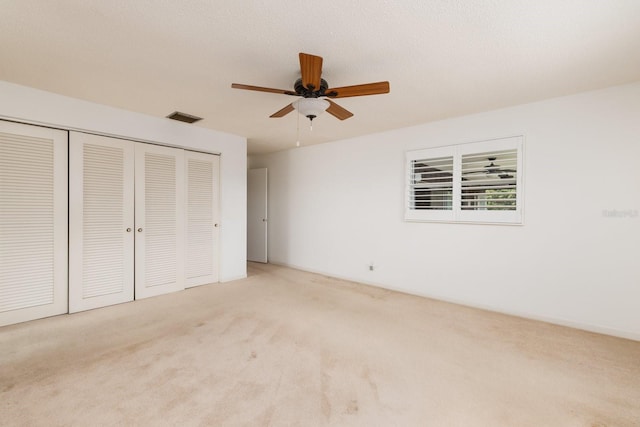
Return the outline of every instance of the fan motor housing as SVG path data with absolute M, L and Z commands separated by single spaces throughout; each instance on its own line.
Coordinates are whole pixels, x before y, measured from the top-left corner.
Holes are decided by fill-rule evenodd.
M 307 88 L 303 86 L 302 79 L 298 78 L 294 84 L 294 89 L 297 94 L 306 98 L 317 98 L 321 96 L 325 96 L 325 91 L 329 87 L 327 81 L 321 78 L 320 89 L 312 91 Z

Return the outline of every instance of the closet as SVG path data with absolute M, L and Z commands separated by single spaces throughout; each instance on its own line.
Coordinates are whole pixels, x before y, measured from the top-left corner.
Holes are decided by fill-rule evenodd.
M 190 152 L 186 150 L 75 132 L 70 132 L 70 186 L 70 252 L 69 309 L 73 312 L 174 292 L 185 288 L 217 281 L 218 205 L 217 207 L 219 156 Z
M 76 312 L 163 294 L 218 281 L 219 197 L 219 156 L 145 143 L 72 131 L 64 131 L 0 121 L 0 200 L 2 204 L 0 219 L 0 325 L 70 312 Z

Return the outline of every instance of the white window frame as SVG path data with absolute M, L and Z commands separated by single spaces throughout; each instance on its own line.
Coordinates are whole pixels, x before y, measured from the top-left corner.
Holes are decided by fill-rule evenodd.
M 462 144 L 407 151 L 405 155 L 405 221 L 430 222 L 446 222 L 520 225 L 524 223 L 524 135 L 508 137 Z M 461 210 L 462 176 L 462 155 L 487 153 L 502 150 L 516 150 L 517 154 L 515 175 L 516 181 L 516 210 Z M 412 184 L 413 176 L 412 161 L 416 160 L 448 157 L 453 157 L 453 180 L 452 209 L 412 209 Z

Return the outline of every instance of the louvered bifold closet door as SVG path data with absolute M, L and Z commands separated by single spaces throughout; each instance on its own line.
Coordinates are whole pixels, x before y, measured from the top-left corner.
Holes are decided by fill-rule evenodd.
M 184 262 L 184 188 L 184 150 L 141 143 L 136 145 L 135 210 L 136 219 L 135 234 L 135 299 L 144 298 L 185 289 Z
M 70 133 L 70 244 L 69 311 L 75 312 L 134 300 L 134 285 L 134 231 L 134 142 L 75 132 Z
M 67 312 L 67 301 L 68 227 L 67 153 L 68 149 L 67 132 L 45 128 L 0 121 L 0 326 L 60 314 Z
M 191 287 L 218 282 L 218 242 L 219 230 L 218 209 L 219 197 L 219 156 L 215 155 L 185 151 L 186 173 L 186 252 L 185 264 L 186 287 Z

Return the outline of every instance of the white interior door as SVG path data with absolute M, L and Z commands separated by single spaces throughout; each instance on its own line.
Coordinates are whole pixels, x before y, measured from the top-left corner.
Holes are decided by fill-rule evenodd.
M 247 216 L 248 220 L 247 227 L 247 260 L 252 261 L 267 263 L 267 233 L 268 229 L 267 204 L 267 168 L 261 168 L 248 170 L 247 189 Z
M 217 282 L 219 278 L 218 270 L 219 260 L 218 246 L 219 238 L 219 156 L 210 154 L 185 151 L 186 173 L 186 247 L 185 270 L 186 278 L 185 287 L 191 287 Z
M 139 299 L 181 290 L 185 288 L 184 259 L 184 161 L 184 150 L 140 143 L 136 144 L 135 167 L 135 298 Z
M 67 132 L 40 127 L 0 121 L 0 326 L 60 314 L 67 312 L 68 218 L 67 160 L 68 152 Z
M 70 176 L 70 235 L 69 255 L 70 259 L 69 292 L 69 312 L 75 312 L 130 301 L 134 298 L 134 185 L 134 142 L 75 132 L 70 132 L 69 172 Z

